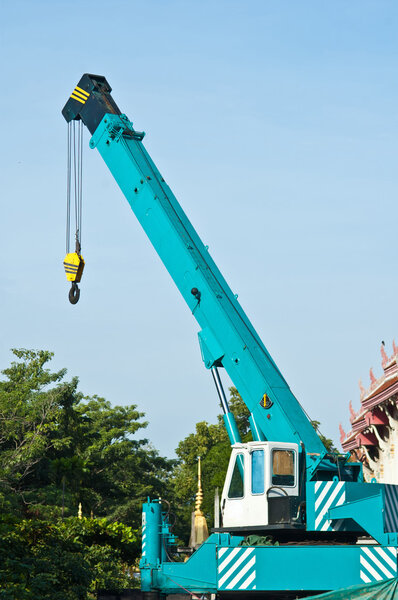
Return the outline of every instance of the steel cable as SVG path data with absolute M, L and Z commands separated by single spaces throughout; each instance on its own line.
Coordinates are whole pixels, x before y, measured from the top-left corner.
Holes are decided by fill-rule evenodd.
M 79 155 L 79 225 L 78 229 L 79 233 L 79 244 L 81 247 L 82 223 L 82 185 L 83 163 L 83 123 L 81 120 L 79 123 L 80 136 Z
M 78 184 L 77 161 L 77 157 L 76 130 L 75 121 L 73 121 L 73 164 L 74 186 L 74 197 L 75 219 L 75 232 L 76 242 L 78 242 Z M 74 250 L 77 251 L 77 248 Z
M 71 123 L 68 123 L 67 126 L 67 206 L 66 229 L 66 252 L 68 255 L 70 248 L 70 214 L 71 192 Z
M 82 185 L 83 163 L 83 123 L 73 121 L 68 123 L 67 136 L 67 204 L 66 227 L 66 253 L 70 253 L 71 223 L 71 204 L 73 195 L 75 234 L 75 251 L 80 255 L 81 245 L 82 215 Z

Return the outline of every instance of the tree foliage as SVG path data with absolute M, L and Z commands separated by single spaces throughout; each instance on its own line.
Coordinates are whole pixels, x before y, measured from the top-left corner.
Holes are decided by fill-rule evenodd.
M 0 483 L 2 487 L 20 493 L 25 481 L 54 442 L 53 435 L 55 428 L 55 420 L 59 405 L 60 393 L 57 387 L 44 392 L 46 387 L 61 380 L 65 372 L 50 373 L 44 366 L 51 358 L 51 354 L 45 351 L 13 350 L 14 355 L 21 360 L 13 362 L 10 367 L 1 372 L 7 378 L 0 382 Z
M 115 588 L 131 587 L 130 569 L 139 556 L 139 533 L 142 503 L 147 497 L 168 496 L 168 475 L 174 463 L 160 456 L 140 434 L 147 424 L 137 406 L 111 406 L 110 402 L 98 396 L 84 396 L 78 389 L 78 379 L 65 380 L 65 370 L 51 372 L 47 365 L 53 356 L 49 351 L 13 350 L 15 360 L 2 372 L 3 378 L 0 382 L 0 535 L 2 542 L 0 549 L 0 598 L 24 600 L 30 598 L 81 600 L 98 587 Z M 75 519 L 80 502 L 84 513 L 98 518 Z
M 38 519 L 4 519 L 4 514 L 0 524 L 0 534 L 2 542 L 0 546 L 0 598 L 6 600 L 84 600 L 89 597 L 94 598 L 98 588 L 121 589 L 134 586 L 134 581 L 130 575 L 129 565 L 133 562 L 137 553 L 138 540 L 137 535 L 131 528 L 119 523 L 111 523 L 104 519 L 84 519 L 72 518 L 55 523 Z
M 136 437 L 147 424 L 135 405 L 114 407 L 103 398 L 96 396 L 84 396 L 78 389 L 78 378 L 64 382 L 65 370 L 52 373 L 46 366 L 53 354 L 44 351 L 14 350 L 14 354 L 19 360 L 3 371 L 6 380 L 0 382 L 0 482 L 3 496 L 15 496 L 24 515 L 61 517 L 63 505 L 65 515 L 76 514 L 78 503 L 83 503 L 83 513 L 123 520 L 139 527 L 141 515 L 141 502 L 148 495 L 164 495 L 167 477 L 172 463 L 158 455 L 145 438 Z
M 312 420 L 311 423 L 314 428 L 316 431 L 321 441 L 325 447 L 327 451 L 334 454 L 338 454 L 339 452 L 337 448 L 336 448 L 332 439 L 328 438 L 321 433 L 320 431 L 320 427 L 321 423 L 320 422 L 316 420 Z

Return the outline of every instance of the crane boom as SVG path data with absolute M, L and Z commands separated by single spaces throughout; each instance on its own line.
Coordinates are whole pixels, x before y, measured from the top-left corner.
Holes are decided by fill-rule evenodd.
M 322 454 L 325 449 L 309 420 L 215 263 L 142 143 L 144 134 L 135 131 L 131 122 L 121 113 L 111 96 L 111 88 L 104 77 L 84 74 L 62 111 L 66 120 L 81 119 L 91 132 L 90 148 L 97 148 L 161 259 L 200 326 L 199 337 L 202 355 L 206 367 L 223 366 L 241 395 L 266 439 L 302 443 L 309 454 Z

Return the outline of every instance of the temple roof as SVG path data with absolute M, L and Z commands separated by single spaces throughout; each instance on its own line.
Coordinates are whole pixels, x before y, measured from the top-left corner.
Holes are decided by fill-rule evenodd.
M 398 404 L 398 348 L 393 341 L 393 352 L 392 356 L 388 357 L 383 342 L 381 349 L 383 375 L 378 379 L 374 376 L 372 367 L 370 370 L 370 386 L 366 391 L 361 381 L 359 382 L 361 407 L 359 411 L 355 412 L 350 401 L 349 407 L 351 416 L 350 418 L 351 430 L 347 435 L 340 424 L 340 439 L 342 446 L 345 451 L 350 451 L 363 445 L 368 446 L 377 445 L 377 441 L 371 431 L 370 425 L 383 425 L 388 423 L 385 413 L 381 409 L 384 404 L 392 399 Z

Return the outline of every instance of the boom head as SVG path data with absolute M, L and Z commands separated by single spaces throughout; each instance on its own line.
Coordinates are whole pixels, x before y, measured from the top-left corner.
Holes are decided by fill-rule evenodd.
M 104 76 L 85 73 L 81 78 L 62 110 L 62 114 L 67 122 L 74 120 L 82 120 L 92 134 L 94 133 L 105 114 L 109 113 L 119 115 L 121 112 L 111 96 L 112 89 Z

